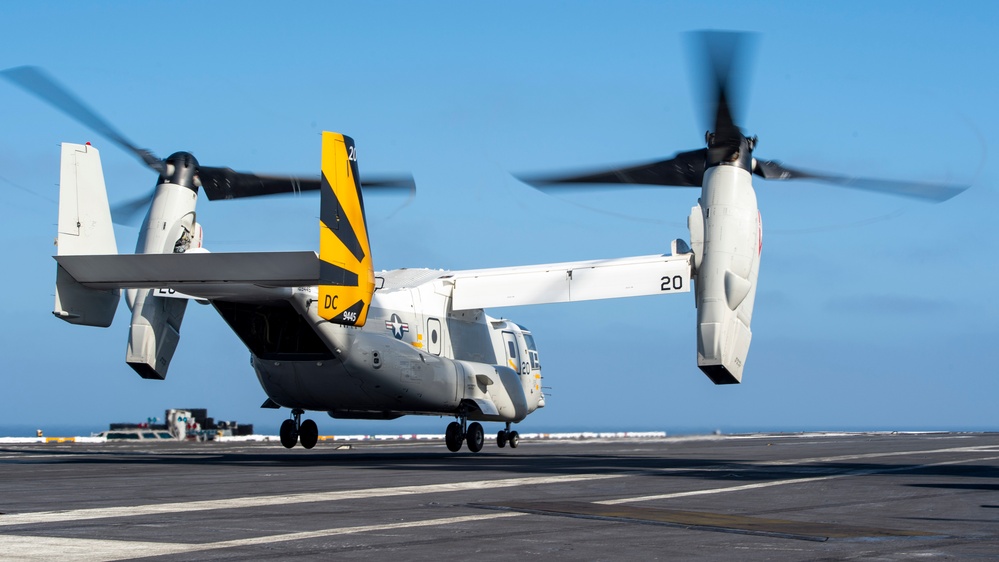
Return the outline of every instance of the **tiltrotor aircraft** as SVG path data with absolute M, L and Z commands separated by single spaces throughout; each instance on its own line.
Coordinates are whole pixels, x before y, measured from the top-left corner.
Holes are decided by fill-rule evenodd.
M 291 410 L 279 433 L 283 446 L 313 448 L 320 436 L 316 422 L 301 417 L 307 410 L 325 412 L 333 418 L 393 419 L 407 414 L 455 417 L 445 431 L 447 449 L 458 452 L 464 443 L 475 453 L 484 446 L 483 421 L 504 423 L 496 438 L 499 447 L 519 445 L 519 434 L 510 427 L 545 405 L 539 354 L 531 332 L 512 321 L 490 317 L 485 308 L 634 296 L 689 293 L 694 282 L 698 366 L 716 384 L 740 383 L 751 339 L 750 329 L 762 243 L 762 225 L 751 174 L 768 179 L 810 179 L 936 200 L 948 199 L 965 188 L 945 185 L 858 179 L 802 171 L 752 157 L 757 138 L 745 136 L 732 119 L 729 78 L 739 47 L 738 35 L 707 34 L 714 104 L 707 148 L 678 154 L 664 161 L 601 172 L 529 180 L 541 189 L 571 183 L 631 183 L 701 187 L 701 194 L 688 219 L 690 244 L 675 239 L 668 254 L 589 261 L 462 271 L 411 269 L 374 272 L 354 142 L 342 134 L 323 132 L 320 179 L 262 176 L 203 166 L 189 153 L 179 151 L 163 161 L 133 144 L 36 67 L 3 70 L 4 76 L 137 156 L 160 175 L 143 221 L 134 255 L 118 254 L 99 153 L 94 146 L 63 143 L 61 157 L 55 316 L 73 324 L 109 327 L 123 291 L 132 314 L 125 360 L 142 378 L 164 379 L 179 342 L 181 325 L 190 299 L 210 303 L 247 347 L 258 379 L 268 398 L 263 406 Z M 311 190 L 320 190 L 319 252 L 210 253 L 202 247 L 202 231 L 194 213 L 200 189 L 211 200 Z M 363 186 L 400 186 L 399 179 L 368 179 Z

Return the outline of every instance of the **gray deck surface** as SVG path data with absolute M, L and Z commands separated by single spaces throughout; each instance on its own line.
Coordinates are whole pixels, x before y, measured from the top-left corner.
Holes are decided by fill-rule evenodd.
M 297 557 L 308 559 L 507 560 L 534 558 L 577 560 L 663 559 L 758 560 L 898 560 L 918 558 L 999 559 L 999 434 L 784 434 L 721 437 L 560 441 L 523 441 L 519 449 L 500 449 L 490 442 L 481 453 L 449 453 L 441 442 L 339 443 L 321 442 L 314 450 L 287 450 L 275 443 L 144 443 L 0 445 L 0 559 L 110 560 L 149 557 L 174 560 L 246 560 Z

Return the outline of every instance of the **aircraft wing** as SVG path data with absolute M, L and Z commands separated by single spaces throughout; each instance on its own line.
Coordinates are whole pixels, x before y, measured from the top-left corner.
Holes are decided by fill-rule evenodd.
M 61 255 L 55 257 L 60 266 L 85 287 L 96 289 L 149 288 L 169 290 L 204 299 L 233 298 L 250 299 L 275 297 L 281 288 L 318 286 L 320 277 L 320 260 L 313 251 L 289 252 L 205 253 L 109 255 Z
M 452 309 L 458 310 L 593 300 L 613 298 L 689 292 L 693 258 L 691 253 L 675 253 L 675 255 L 655 255 L 599 260 L 461 271 L 453 272 L 450 277 L 453 284 L 452 297 Z
M 294 252 L 204 253 L 107 255 L 64 255 L 55 257 L 60 266 L 82 285 L 94 289 L 149 288 L 178 292 L 186 296 L 203 299 L 236 299 L 244 301 L 280 299 L 288 298 L 286 288 L 318 286 L 320 279 L 320 260 L 313 251 Z M 691 291 L 692 253 L 676 253 L 633 257 L 447 272 L 443 279 L 452 286 L 452 309 L 459 310 L 592 300 L 660 294 L 685 293 Z

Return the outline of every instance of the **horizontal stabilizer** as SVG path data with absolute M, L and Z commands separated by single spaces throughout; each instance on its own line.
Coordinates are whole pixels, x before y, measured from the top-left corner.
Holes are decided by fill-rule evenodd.
M 313 251 L 296 252 L 203 253 L 55 256 L 58 263 L 78 282 L 87 287 L 99 289 L 130 288 L 174 288 L 199 297 L 197 285 L 252 285 L 266 287 L 316 286 L 319 279 L 320 261 Z
M 452 309 L 459 310 L 593 300 L 613 298 L 690 292 L 692 253 L 674 255 L 654 255 L 613 259 L 462 271 L 453 273 Z

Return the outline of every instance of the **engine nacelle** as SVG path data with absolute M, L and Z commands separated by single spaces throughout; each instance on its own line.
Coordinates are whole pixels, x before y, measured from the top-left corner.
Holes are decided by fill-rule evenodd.
M 165 379 L 168 368 L 179 342 L 181 325 L 188 300 L 155 296 L 153 289 L 128 290 L 127 298 L 132 308 L 133 315 L 130 326 L 126 357 L 126 363 L 136 371 L 143 379 Z
M 697 356 L 699 368 L 716 384 L 740 383 L 752 336 L 750 328 L 755 297 L 762 241 L 761 220 L 749 172 L 736 166 L 719 165 L 710 168 L 705 172 L 702 196 L 688 220 L 691 236 L 691 246 L 695 256 L 695 298 L 697 309 Z
M 197 199 L 197 187 L 194 172 L 198 163 L 185 153 L 179 153 L 168 158 L 167 172 L 174 174 L 169 177 L 162 176 L 140 234 L 136 253 L 183 253 L 201 246 L 201 232 L 195 221 L 195 206 Z M 142 377 L 149 379 L 164 379 L 179 342 L 180 330 L 188 300 L 157 296 L 153 289 L 131 289 L 126 292 L 126 300 L 132 312 L 125 362 Z

